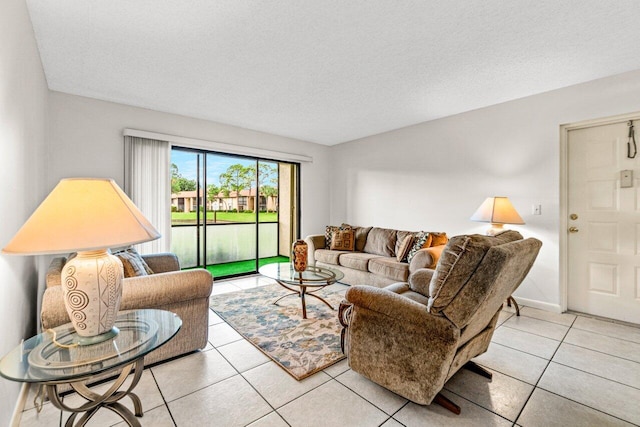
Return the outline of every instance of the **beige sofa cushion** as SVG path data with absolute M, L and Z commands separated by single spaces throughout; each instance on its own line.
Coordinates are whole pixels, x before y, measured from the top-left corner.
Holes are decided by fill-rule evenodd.
M 408 280 L 409 270 L 409 265 L 406 263 L 398 262 L 395 257 L 377 257 L 379 258 L 374 258 L 369 261 L 368 269 L 372 273 L 395 280 L 399 282 L 405 282 Z
M 372 227 L 353 227 L 355 234 L 355 251 L 359 252 L 363 252 L 365 247 L 367 238 L 370 231 L 371 231 Z
M 397 230 L 373 227 L 367 237 L 364 252 L 389 257 L 395 256 L 395 249 L 397 238 Z
M 315 260 L 323 263 L 335 265 L 339 265 L 339 258 L 341 254 L 352 253 L 347 251 L 341 251 L 325 249 L 317 249 L 314 254 Z
M 339 265 L 361 271 L 368 272 L 368 265 L 370 260 L 376 258 L 380 258 L 380 255 L 371 254 L 360 252 L 344 253 L 339 257 Z
M 519 232 L 510 230 L 495 236 L 469 235 L 456 236 L 449 240 L 442 253 L 429 287 L 429 301 L 428 310 L 432 313 L 439 313 L 450 303 L 471 277 L 484 257 L 486 253 L 492 246 L 499 245 L 513 241 L 523 239 Z

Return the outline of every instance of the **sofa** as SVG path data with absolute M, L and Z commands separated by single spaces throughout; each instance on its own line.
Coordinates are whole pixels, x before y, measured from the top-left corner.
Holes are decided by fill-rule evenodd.
M 309 265 L 338 269 L 345 275 L 341 282 L 350 285 L 368 285 L 378 287 L 383 287 L 396 282 L 407 282 L 410 274 L 422 268 L 433 269 L 436 265 L 440 255 L 448 239 L 445 232 L 414 232 L 376 227 L 354 227 L 344 224 L 339 227 L 328 226 L 325 234 L 310 235 L 305 238 L 308 248 L 308 261 Z M 336 237 L 340 231 L 352 230 L 354 239 L 353 250 L 332 249 L 326 242 L 331 240 L 331 236 Z M 426 238 L 422 248 L 416 248 L 409 261 L 397 255 L 406 249 L 402 244 L 412 239 L 412 245 L 418 245 L 420 238 Z
M 145 356 L 146 366 L 206 347 L 208 340 L 209 297 L 212 290 L 213 280 L 211 275 L 207 270 L 197 269 L 181 271 L 178 258 L 172 253 L 164 253 L 141 256 L 154 274 L 123 278 L 123 291 L 120 310 L 151 308 L 167 310 L 176 313 L 182 320 L 182 327 L 175 337 L 161 347 Z M 61 272 L 67 260 L 66 256 L 52 259 L 46 275 L 46 288 L 43 296 L 41 314 L 42 329 L 53 328 L 70 321 L 64 304 L 61 282 Z
M 490 344 L 504 300 L 516 290 L 528 273 L 536 258 L 542 243 L 534 238 L 524 239 L 517 231 L 508 231 L 495 236 L 468 235 L 451 237 L 435 270 L 423 269 L 414 272 L 407 283 L 397 283 L 382 289 L 366 286 L 356 286 L 348 289 L 338 317 L 343 325 L 343 350 L 347 356 L 350 368 L 380 385 L 418 404 L 425 405 L 435 402 L 456 413 L 461 413 L 458 406 L 439 393 L 450 378 L 462 367 L 466 367 L 490 379 L 491 373 L 474 364 L 471 359 L 485 352 Z

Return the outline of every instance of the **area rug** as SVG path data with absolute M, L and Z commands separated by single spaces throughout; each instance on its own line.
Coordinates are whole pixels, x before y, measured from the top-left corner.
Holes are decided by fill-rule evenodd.
M 340 347 L 340 333 L 342 328 L 338 322 L 337 309 L 344 293 L 336 292 L 331 286 L 322 290 L 317 294 L 325 299 L 337 310 L 332 310 L 320 301 L 312 297 L 306 297 L 307 319 L 302 319 L 302 310 L 299 297 L 294 295 L 281 299 L 276 306 L 273 301 L 290 292 L 275 283 L 242 291 L 212 296 L 210 306 L 214 311 L 239 333 L 284 369 L 297 380 L 301 380 L 345 358 Z

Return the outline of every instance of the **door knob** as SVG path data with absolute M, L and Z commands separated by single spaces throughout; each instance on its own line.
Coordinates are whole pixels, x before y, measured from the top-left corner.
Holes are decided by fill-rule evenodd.
M 576 227 L 570 227 L 569 230 L 570 233 L 576 233 L 580 230 Z

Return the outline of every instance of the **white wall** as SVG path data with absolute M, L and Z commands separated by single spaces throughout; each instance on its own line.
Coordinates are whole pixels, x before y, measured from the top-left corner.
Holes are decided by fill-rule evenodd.
M 442 230 L 451 235 L 476 232 L 483 233 L 488 224 L 470 222 L 469 218 L 487 196 L 508 196 L 527 224 L 509 227 L 518 230 L 524 235 L 542 239 L 543 246 L 537 262 L 515 296 L 540 302 L 540 307 L 559 310 L 559 234 L 565 230 L 559 230 L 559 125 L 588 119 L 616 115 L 640 110 L 640 70 L 420 124 L 336 146 L 332 151 L 333 159 L 331 205 L 331 222 L 431 231 Z M 532 216 L 533 204 L 542 204 L 542 216 Z
M 0 6 L 0 158 L 2 162 L 0 169 L 0 248 L 5 246 L 45 196 L 46 114 L 48 92 L 25 2 L 21 0 L 4 0 Z M 43 272 L 41 258 L 0 255 L 0 347 L 0 357 L 18 345 L 21 339 L 30 337 L 36 331 L 38 283 Z M 13 411 L 20 387 L 19 383 L 0 379 L 0 425 L 8 425 Z
M 121 187 L 124 183 L 124 149 L 122 131 L 127 128 L 264 149 L 310 156 L 314 162 L 301 164 L 301 181 L 302 213 L 301 236 L 324 229 L 329 217 L 329 186 L 327 173 L 328 169 L 329 147 L 307 142 L 192 118 L 56 92 L 50 92 L 50 145 L 55 148 L 48 159 L 49 165 L 48 183 L 51 188 L 62 178 L 76 176 L 106 177 L 115 179 Z

